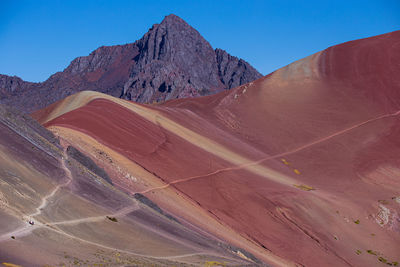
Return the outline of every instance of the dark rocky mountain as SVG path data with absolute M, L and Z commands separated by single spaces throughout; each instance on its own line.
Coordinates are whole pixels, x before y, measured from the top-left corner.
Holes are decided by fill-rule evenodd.
M 245 61 L 237 58 L 220 49 L 213 49 L 209 43 L 193 28 L 180 18 L 174 15 L 168 15 L 160 24 L 156 24 L 139 40 L 134 43 L 123 45 L 100 47 L 87 56 L 75 58 L 66 69 L 53 75 L 47 81 L 40 83 L 25 82 L 19 78 L 0 75 L 0 102 L 11 105 L 25 112 L 32 112 L 74 93 L 84 90 L 92 90 L 138 102 L 147 102 L 162 101 L 175 98 L 192 97 L 212 94 L 241 85 L 262 77 L 263 76 Z
M 0 74 L 0 99 L 2 99 L 11 96 L 15 91 L 20 92 L 18 91 L 23 91 L 30 87 L 31 86 L 35 84 L 33 83 L 27 82 L 16 76 L 9 76 Z

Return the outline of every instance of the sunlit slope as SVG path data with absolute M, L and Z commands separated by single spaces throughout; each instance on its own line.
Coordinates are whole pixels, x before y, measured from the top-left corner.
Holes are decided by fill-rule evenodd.
M 92 151 L 91 155 L 109 172 L 114 179 L 116 185 L 127 190 L 132 193 L 139 193 L 146 194 L 153 199 L 157 197 L 166 199 L 157 203 L 161 206 L 168 207 L 174 202 L 173 212 L 186 219 L 201 225 L 211 232 L 215 231 L 220 232 L 223 238 L 228 237 L 236 246 L 248 243 L 244 248 L 251 253 L 268 256 L 253 241 L 249 241 L 241 235 L 236 233 L 229 227 L 220 227 L 220 222 L 216 221 L 212 212 L 199 208 L 197 203 L 190 199 L 185 198 L 176 200 L 174 190 L 170 196 L 165 197 L 165 189 L 170 187 L 167 179 L 174 180 L 179 177 L 184 177 L 189 173 L 189 169 L 180 167 L 175 170 L 169 168 L 163 169 L 170 172 L 170 177 L 160 177 L 158 172 L 152 172 L 152 165 L 161 164 L 166 167 L 170 164 L 164 160 L 161 162 L 155 159 L 142 157 L 154 151 L 165 142 L 164 136 L 170 134 L 155 124 L 157 119 L 166 127 L 176 131 L 180 136 L 171 135 L 175 143 L 183 149 L 190 147 L 186 154 L 175 151 L 167 161 L 176 162 L 175 156 L 182 157 L 182 163 L 186 164 L 183 159 L 192 153 L 195 158 L 212 157 L 214 153 L 233 155 L 233 160 L 241 164 L 250 162 L 249 160 L 225 148 L 206 138 L 196 134 L 188 129 L 168 119 L 163 120 L 161 113 L 157 111 L 125 101 L 114 100 L 124 105 L 123 107 L 112 102 L 110 100 L 102 99 L 97 99 L 82 107 L 72 111 L 46 124 L 55 133 L 87 152 Z M 194 167 L 191 172 L 194 176 L 210 163 L 207 162 L 199 163 L 199 167 Z M 103 144 L 103 148 L 90 149 L 94 146 L 88 135 Z M 268 172 L 275 171 L 250 165 L 249 169 L 259 173 L 264 169 Z M 122 164 L 121 157 L 115 154 L 122 154 L 132 162 Z M 217 166 L 225 161 L 214 156 Z M 264 179 L 276 179 L 271 174 L 264 175 Z M 113 127 L 114 131 L 104 131 L 104 127 Z M 105 156 L 97 151 L 106 151 L 104 147 L 109 147 Z M 275 255 L 268 255 L 273 262 L 277 261 Z M 204 149 L 209 149 L 212 153 L 204 154 Z M 284 182 L 291 177 L 282 176 Z M 137 155 L 145 161 L 134 159 Z M 79 127 L 80 123 L 84 124 L 86 129 Z M 129 165 L 136 166 L 129 170 Z M 172 170 L 178 176 L 173 176 Z M 286 261 L 280 259 L 277 263 Z M 77 131 L 84 134 L 82 137 Z M 168 154 L 172 151 L 164 151 Z M 293 187 L 291 183 L 287 186 Z
M 125 172 L 125 180 L 118 170 L 122 161 L 107 158 L 93 148 L 90 156 L 108 171 L 115 184 L 129 192 L 144 194 L 173 214 L 177 214 L 194 225 L 249 252 L 268 263 L 285 265 L 302 264 L 307 266 L 346 265 L 376 266 L 379 261 L 394 264 L 400 260 L 399 212 L 400 176 L 398 156 L 400 152 L 399 125 L 400 77 L 395 74 L 400 72 L 400 32 L 388 34 L 338 45 L 296 62 L 250 84 L 217 95 L 195 99 L 177 100 L 154 106 L 140 105 L 92 92 L 85 92 L 71 96 L 34 116 L 47 127 L 57 134 L 84 149 L 92 147 L 94 142 L 123 157 L 127 164 L 134 164 L 137 168 Z M 181 196 L 179 200 L 175 198 L 174 192 Z
M 209 262 L 218 262 L 241 266 L 253 262 L 237 254 L 237 249 L 228 246 L 224 243 L 204 235 L 168 214 L 142 195 L 130 196 L 113 186 L 112 182 L 92 161 L 72 147 L 66 140 L 59 141 L 48 131 L 29 118 L 16 115 L 11 111 L 0 106 L 0 262 L 18 264 L 23 266 L 64 265 L 68 266 L 108 264 L 112 266 L 136 265 L 143 266 L 159 265 L 163 266 L 190 265 L 203 265 Z M 29 220 L 34 220 L 34 225 L 27 224 Z

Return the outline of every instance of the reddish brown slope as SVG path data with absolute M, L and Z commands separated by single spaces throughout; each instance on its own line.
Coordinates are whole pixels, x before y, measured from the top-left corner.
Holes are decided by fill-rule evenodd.
M 213 261 L 224 262 L 231 265 L 243 266 L 255 263 L 240 258 L 237 254 L 237 249 L 211 237 L 200 233 L 196 229 L 185 227 L 183 223 L 161 209 L 142 195 L 129 196 L 115 188 L 105 172 L 83 154 L 63 141 L 57 140 L 52 134 L 30 118 L 0 105 L 0 266 L 10 266 L 11 262 L 22 266 L 67 265 L 102 265 L 107 261 L 111 266 L 130 265 L 184 266 L 203 265 Z M 27 220 L 34 220 L 34 225 L 29 224 Z
M 231 232 L 204 227 L 210 232 L 246 249 L 267 262 L 284 265 L 294 263 L 310 266 L 341 265 L 375 266 L 380 260 L 395 264 L 400 250 L 399 206 L 395 197 L 400 194 L 399 129 L 399 79 L 396 75 L 400 70 L 400 31 L 335 46 L 287 66 L 258 81 L 218 95 L 196 99 L 172 101 L 160 106 L 148 107 L 100 96 L 93 98 L 105 98 L 91 101 L 46 123 L 47 128 L 70 128 L 82 132 L 124 155 L 164 181 L 166 186 L 151 187 L 144 184 L 132 184 L 128 190 L 143 193 L 157 200 L 157 191 L 173 187 L 209 213 L 213 219 L 250 242 L 238 244 Z M 302 190 L 312 188 L 317 189 L 312 191 Z M 46 118 L 38 118 L 45 123 Z

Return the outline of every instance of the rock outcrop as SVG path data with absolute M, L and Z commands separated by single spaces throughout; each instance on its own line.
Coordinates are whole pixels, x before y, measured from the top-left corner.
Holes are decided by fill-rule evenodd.
M 17 92 L 26 90 L 29 86 L 33 85 L 33 83 L 23 81 L 22 79 L 16 76 L 9 76 L 0 74 L 0 99 L 3 99 L 11 96 L 14 92 L 19 91 Z
M 158 102 L 176 98 L 193 97 L 212 94 L 241 85 L 262 77 L 260 73 L 245 61 L 232 56 L 223 50 L 219 49 L 214 50 L 208 42 L 193 28 L 180 18 L 174 15 L 168 15 L 160 24 L 156 24 L 139 40 L 134 43 L 123 45 L 100 47 L 87 56 L 75 58 L 66 69 L 53 75 L 43 83 L 31 83 L 22 81 L 19 77 L 0 76 L 0 102 L 13 106 L 25 112 L 32 112 L 74 93 L 84 90 L 92 90 L 134 101 L 144 103 Z

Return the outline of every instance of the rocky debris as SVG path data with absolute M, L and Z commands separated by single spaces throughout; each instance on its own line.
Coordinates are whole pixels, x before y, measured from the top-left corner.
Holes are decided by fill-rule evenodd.
M 142 194 L 138 193 L 134 193 L 134 198 L 143 204 L 154 210 L 167 218 L 174 221 L 178 223 L 180 223 L 176 218 L 169 214 L 163 211 L 158 205 Z
M 105 170 L 98 166 L 94 161 L 84 154 L 72 146 L 68 146 L 67 151 L 68 156 L 75 159 L 78 162 L 91 171 L 97 175 L 102 178 L 110 184 L 113 185 L 113 183 L 111 179 L 105 171 Z
M 34 148 L 38 148 L 53 156 L 57 158 L 61 156 L 62 151 L 59 140 L 54 134 L 41 125 L 35 120 L 28 115 L 21 112 L 13 107 L 11 107 L 0 104 L 0 123 L 6 126 L 20 136 L 31 143 Z
M 143 103 L 157 102 L 177 98 L 194 97 L 212 94 L 241 85 L 262 77 L 263 76 L 245 61 L 232 56 L 223 50 L 219 49 L 214 50 L 208 42 L 193 28 L 180 18 L 174 15 L 168 15 L 160 24 L 156 24 L 139 40 L 132 44 L 100 47 L 87 56 L 79 57 L 73 60 L 66 69 L 53 75 L 43 83 L 33 83 L 25 82 L 19 78 L 0 75 L 0 102 L 13 106 L 25 112 L 33 112 L 77 92 L 85 90 L 94 90 L 114 96 Z

